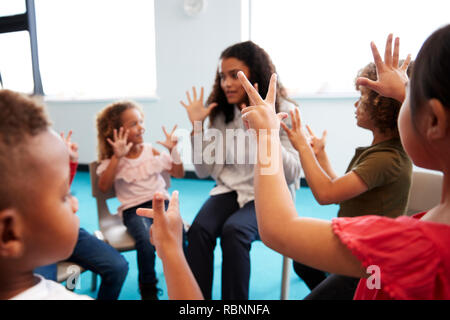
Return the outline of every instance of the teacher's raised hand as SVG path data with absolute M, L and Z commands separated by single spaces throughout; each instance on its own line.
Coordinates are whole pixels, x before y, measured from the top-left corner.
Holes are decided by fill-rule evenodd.
M 217 107 L 218 104 L 214 102 L 205 108 L 203 103 L 204 89 L 205 88 L 201 87 L 200 96 L 198 99 L 197 96 L 196 87 L 193 87 L 192 90 L 193 95 L 192 100 L 189 91 L 186 92 L 188 102 L 187 104 L 180 100 L 181 105 L 185 108 L 188 114 L 189 119 L 194 126 L 195 122 L 199 121 L 203 122 L 210 114 L 213 108 Z

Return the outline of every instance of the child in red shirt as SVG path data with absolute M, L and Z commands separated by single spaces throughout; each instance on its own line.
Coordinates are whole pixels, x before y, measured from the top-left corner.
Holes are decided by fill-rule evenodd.
M 409 84 L 406 72 L 410 57 L 399 67 L 399 41 L 397 37 L 392 54 L 392 34 L 387 39 L 384 61 L 380 57 L 376 46 L 371 44 L 378 75 L 377 82 L 362 78 L 358 79 L 357 84 L 373 89 L 382 95 L 403 101 L 398 122 L 402 145 L 415 165 L 428 169 L 441 171 L 444 175 L 441 203 L 427 212 L 410 217 L 404 216 L 394 219 L 377 216 L 367 216 L 352 218 L 337 218 L 330 221 L 299 217 L 292 201 L 284 178 L 279 149 L 280 142 L 276 135 L 266 135 L 262 129 L 279 131 L 281 114 L 277 117 L 273 104 L 276 94 L 276 74 L 272 78 L 267 98 L 263 100 L 240 71 L 238 75 L 252 102 L 251 106 L 242 111 L 244 120 L 258 133 L 259 152 L 270 150 L 271 163 L 262 164 L 260 155 L 255 170 L 255 197 L 258 225 L 262 241 L 271 248 L 304 264 L 327 272 L 362 278 L 353 299 L 450 299 L 450 189 L 450 90 L 450 24 L 433 33 L 424 43 L 415 61 L 412 77 Z M 315 157 L 307 139 L 307 135 L 302 126 L 299 112 L 291 114 L 298 147 L 302 149 L 301 163 L 304 157 Z M 267 172 L 267 167 L 273 168 L 279 166 L 276 172 Z

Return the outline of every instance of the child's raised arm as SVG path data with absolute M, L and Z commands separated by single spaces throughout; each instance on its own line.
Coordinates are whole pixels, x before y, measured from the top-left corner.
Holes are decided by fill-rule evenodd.
M 272 76 L 267 96 L 264 101 L 243 74 L 239 71 L 238 76 L 245 90 L 255 104 L 242 110 L 244 120 L 248 122 L 249 126 L 257 132 L 258 152 L 257 163 L 255 167 L 255 201 L 258 227 L 262 241 L 271 248 L 300 262 L 318 269 L 334 273 L 356 277 L 362 277 L 367 276 L 360 262 L 332 231 L 331 222 L 317 219 L 305 218 L 298 217 L 295 207 L 287 186 L 284 176 L 281 156 L 279 135 L 263 134 L 269 130 L 279 130 L 280 121 L 275 112 L 276 75 Z M 271 163 L 262 163 L 260 153 L 269 149 L 268 157 Z M 278 168 L 268 174 L 264 172 L 268 166 Z
M 296 108 L 295 112 L 291 112 L 292 124 L 292 129 L 288 128 L 284 123 L 280 124 L 287 133 L 290 140 L 296 150 L 298 151 L 307 182 L 316 200 L 322 205 L 341 202 L 355 197 L 367 191 L 368 187 L 360 177 L 355 172 L 351 171 L 343 176 L 334 178 L 327 174 L 316 157 L 314 152 L 307 138 L 307 135 L 302 125 L 299 111 Z

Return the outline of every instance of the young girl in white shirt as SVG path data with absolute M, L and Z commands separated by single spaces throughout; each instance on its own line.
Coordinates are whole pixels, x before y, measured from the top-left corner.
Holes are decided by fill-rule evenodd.
M 158 291 L 155 270 L 155 249 L 149 240 L 149 228 L 154 220 L 136 215 L 137 208 L 152 208 L 152 199 L 155 192 L 160 192 L 168 199 L 166 182 L 163 176 L 164 171 L 174 177 L 180 178 L 184 176 L 184 168 L 176 149 L 177 141 L 174 135 L 175 128 L 169 133 L 162 127 L 167 140 L 158 143 L 166 147 L 170 153 L 165 152 L 161 153 L 143 140 L 144 128 L 144 117 L 142 108 L 134 102 L 128 101 L 123 101 L 110 104 L 101 111 L 97 117 L 99 164 L 97 171 L 99 177 L 98 186 L 104 193 L 114 186 L 117 197 L 121 204 L 118 210 L 128 231 L 136 242 L 137 258 L 139 273 L 139 286 L 142 299 L 157 299 Z

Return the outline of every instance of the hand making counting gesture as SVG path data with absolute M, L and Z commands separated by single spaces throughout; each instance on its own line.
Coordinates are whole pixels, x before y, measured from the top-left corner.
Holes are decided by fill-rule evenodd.
M 185 108 L 188 114 L 189 119 L 193 125 L 197 120 L 202 122 L 208 117 L 211 112 L 213 108 L 217 107 L 218 104 L 214 102 L 209 105 L 205 108 L 203 102 L 204 92 L 204 88 L 201 86 L 200 97 L 197 98 L 197 93 L 195 87 L 192 88 L 193 100 L 187 90 L 186 94 L 188 102 L 187 104 L 180 100 L 181 105 Z
M 260 129 L 275 130 L 279 130 L 280 124 L 280 120 L 288 116 L 284 113 L 276 114 L 275 107 L 277 79 L 277 75 L 273 74 L 271 77 L 267 95 L 264 101 L 256 89 L 248 80 L 242 71 L 238 72 L 238 77 L 247 94 L 252 105 L 242 109 L 243 120 L 247 122 L 250 128 L 254 129 L 258 135 Z
M 167 211 L 164 210 L 164 197 L 161 193 L 156 193 L 153 198 L 153 209 L 137 208 L 137 215 L 148 217 L 154 219 L 150 229 L 150 241 L 155 246 L 158 256 L 162 259 L 167 286 L 169 298 L 177 300 L 194 299 L 203 299 L 202 294 L 185 258 L 182 246 L 182 234 L 183 224 L 179 209 L 179 198 L 178 191 L 173 191 Z
M 72 131 L 71 129 L 65 138 L 64 136 L 64 132 L 61 132 L 60 135 L 63 140 L 68 148 L 70 161 L 71 163 L 75 163 L 78 162 L 79 155 L 78 154 L 78 144 L 74 142 L 71 141 Z
M 166 140 L 164 141 L 157 141 L 157 143 L 167 148 L 169 151 L 170 152 L 175 148 L 178 142 L 178 138 L 174 135 L 174 133 L 177 127 L 177 125 L 175 125 L 170 133 L 167 132 L 164 126 L 162 126 L 162 129 L 166 137 Z
M 392 50 L 392 45 L 393 35 L 389 34 L 387 39 L 384 58 L 384 62 L 382 59 L 375 44 L 371 41 L 371 48 L 377 70 L 377 80 L 375 81 L 365 78 L 358 78 L 355 84 L 367 87 L 375 91 L 383 96 L 395 99 L 398 101 L 403 102 L 405 95 L 405 87 L 408 80 L 407 72 L 408 66 L 411 60 L 411 55 L 408 55 L 403 64 L 399 67 L 399 49 L 400 41 L 398 37 L 395 40 L 393 53 Z

